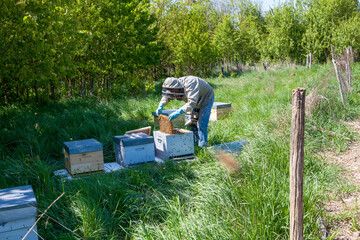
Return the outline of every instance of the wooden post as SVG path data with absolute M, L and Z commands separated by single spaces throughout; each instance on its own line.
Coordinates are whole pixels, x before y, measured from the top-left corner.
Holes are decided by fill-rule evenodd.
M 332 61 L 333 63 L 337 78 L 339 87 L 339 92 L 340 90 L 341 99 L 344 106 L 344 99 L 342 86 L 340 77 L 339 72 L 337 68 L 337 66 L 334 52 L 334 48 L 332 45 L 331 47 Z
M 312 53 L 309 53 L 309 67 L 311 70 L 312 60 Z
M 292 101 L 292 113 L 291 128 L 290 151 L 290 240 L 303 240 L 303 218 L 304 214 L 303 209 L 303 180 L 304 158 L 304 139 L 305 117 L 305 96 L 306 90 L 303 88 L 297 88 L 293 90 Z
M 351 67 L 351 59 L 352 57 L 350 55 L 350 48 L 349 46 L 346 50 L 347 59 L 346 63 L 347 67 L 347 81 L 349 89 L 350 91 L 351 87 L 351 80 L 352 76 Z

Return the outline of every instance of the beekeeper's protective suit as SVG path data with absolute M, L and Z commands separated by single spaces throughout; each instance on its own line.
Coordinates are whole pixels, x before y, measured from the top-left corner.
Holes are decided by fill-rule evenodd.
M 190 130 L 194 132 L 195 142 L 200 147 L 207 146 L 207 129 L 212 107 L 214 100 L 214 92 L 210 85 L 205 81 L 199 77 L 191 76 L 185 76 L 187 77 L 175 78 L 167 78 L 163 84 L 162 98 L 156 111 L 157 115 L 161 114 L 163 108 L 169 101 L 174 99 L 181 100 L 187 103 L 173 113 L 168 116 L 170 121 L 176 118 L 180 115 L 186 112 L 193 111 L 198 112 L 198 118 L 197 125 L 192 125 Z

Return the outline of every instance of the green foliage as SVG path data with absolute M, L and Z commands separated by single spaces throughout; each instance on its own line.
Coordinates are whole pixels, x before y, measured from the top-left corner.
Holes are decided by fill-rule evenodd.
M 122 1 L 106 0 L 96 2 L 88 1 L 41 1 L 33 0 L 21 2 L 9 0 L 2 2 L 0 21 L 2 26 L 0 32 L 0 44 L 1 48 L 0 65 L 0 80 L 2 97 L 7 98 L 27 100 L 34 95 L 38 101 L 42 98 L 55 98 L 57 94 L 61 96 L 68 95 L 82 96 L 95 95 L 98 89 L 110 93 L 113 85 L 122 85 L 114 94 L 141 89 L 144 81 L 152 74 L 152 68 L 159 63 L 159 53 L 160 49 L 156 41 L 157 27 L 153 24 L 156 18 L 149 11 L 149 2 L 145 0 L 126 0 Z
M 352 46 L 353 49 L 360 49 L 360 31 L 358 31 L 360 24 L 360 13 L 359 11 L 356 15 L 348 19 L 341 22 L 334 32 L 332 41 L 333 45 L 337 47 L 338 52 L 342 53 L 347 47 Z
M 338 28 L 343 28 L 343 24 L 347 22 L 351 18 L 359 14 L 358 8 L 358 1 L 354 0 L 314 0 L 316 1 L 303 2 L 305 11 L 304 10 L 303 20 L 307 26 L 302 40 L 305 53 L 312 53 L 316 61 L 323 62 L 330 56 L 330 48 L 333 43 L 340 43 L 332 40 L 334 32 L 339 31 Z M 350 32 L 346 34 L 349 36 Z
M 216 17 L 211 10 L 212 10 L 206 2 L 200 2 L 189 6 L 185 3 L 175 2 L 166 2 L 167 6 L 161 10 L 157 10 L 158 20 L 160 29 L 158 39 L 163 42 L 166 48 L 163 65 L 174 67 L 176 76 L 180 76 L 186 74 L 205 76 L 209 74 L 209 66 L 216 62 L 216 54 L 211 38 Z M 164 3 L 159 1 L 158 4 Z
M 229 14 L 225 14 L 218 23 L 214 33 L 213 41 L 217 49 L 220 60 L 231 61 L 239 60 L 241 62 L 255 62 L 259 60 L 260 56 L 259 52 L 260 36 L 263 34 L 264 22 L 259 6 L 249 1 L 241 1 L 239 2 L 235 2 L 230 6 L 235 9 Z
M 292 4 L 288 3 L 285 3 L 275 8 L 270 10 L 266 15 L 266 23 L 267 35 L 263 42 L 262 54 L 264 59 L 270 59 L 286 61 L 293 61 L 300 60 L 303 56 L 301 45 L 301 39 L 304 32 L 304 26 L 300 20 L 300 16 L 296 8 Z

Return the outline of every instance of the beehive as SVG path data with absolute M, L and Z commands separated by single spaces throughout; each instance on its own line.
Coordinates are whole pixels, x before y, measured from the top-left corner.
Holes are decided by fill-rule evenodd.
M 85 173 L 89 173 L 93 172 L 104 171 L 103 149 L 103 145 L 95 139 L 85 139 L 87 140 L 72 141 L 63 143 L 64 151 L 65 167 L 72 176 L 74 176 Z
M 156 157 L 163 159 L 168 159 L 183 156 L 194 154 L 194 145 L 193 132 L 183 129 L 174 129 L 174 134 L 167 134 L 160 131 L 154 131 L 155 153 Z
M 37 205 L 34 193 L 32 188 L 30 185 L 24 186 L 4 189 L 0 190 L 0 239 L 4 240 L 7 239 L 15 240 L 23 238 L 31 227 L 35 224 L 36 220 L 37 211 L 36 207 Z M 36 240 L 39 238 L 35 232 L 37 232 L 36 224 L 32 231 L 27 235 L 26 240 Z
M 173 125 L 174 128 L 183 128 L 185 124 L 185 118 L 184 114 L 183 114 L 171 121 Z M 155 111 L 151 113 L 154 117 L 154 127 L 157 129 L 159 129 L 160 125 L 159 124 L 158 116 L 157 116 Z M 172 113 L 176 111 L 176 109 L 169 109 L 167 110 L 163 110 L 161 114 L 168 116 Z
M 214 102 L 211 110 L 210 121 L 216 121 L 222 118 L 227 115 L 227 114 L 231 112 L 231 103 L 215 102 Z
M 153 161 L 155 160 L 154 138 L 153 137 L 143 133 L 135 133 L 137 134 L 122 135 L 114 137 L 114 148 L 116 160 L 117 163 L 124 167 L 127 167 L 131 165 Z

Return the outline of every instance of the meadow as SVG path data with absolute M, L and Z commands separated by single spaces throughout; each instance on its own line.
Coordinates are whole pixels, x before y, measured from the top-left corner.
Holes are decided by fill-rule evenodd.
M 209 145 L 247 139 L 246 147 L 236 159 L 241 166 L 236 172 L 229 172 L 222 168 L 213 152 L 207 149 L 197 149 L 198 161 L 177 163 L 169 161 L 162 165 L 151 163 L 111 173 L 86 177 L 70 181 L 65 181 L 54 175 L 52 171 L 64 168 L 62 143 L 66 141 L 94 138 L 103 143 L 105 163 L 115 161 L 113 146 L 113 136 L 124 134 L 127 130 L 154 125 L 151 112 L 155 110 L 161 97 L 159 89 L 141 96 L 124 96 L 101 103 L 95 99 L 66 99 L 59 101 L 49 101 L 41 103 L 15 104 L 0 108 L 0 189 L 30 184 L 34 189 L 40 215 L 59 195 L 64 194 L 38 223 L 39 235 L 45 239 L 283 239 L 289 238 L 289 167 L 291 108 L 292 90 L 297 87 L 305 87 L 308 93 L 321 84 L 316 94 L 324 96 L 306 116 L 304 187 L 304 239 L 319 239 L 319 217 L 325 216 L 321 205 L 334 195 L 357 190 L 341 178 L 342 169 L 326 162 L 318 153 L 327 150 L 338 152 L 344 151 L 358 136 L 349 130 L 344 122 L 358 119 L 360 112 L 360 64 L 353 65 L 353 91 L 347 95 L 348 104 L 342 105 L 335 75 L 323 79 L 332 70 L 333 65 L 313 65 L 311 70 L 301 66 L 290 68 L 280 67 L 273 71 L 254 70 L 231 77 L 214 77 L 206 79 L 215 89 L 215 102 L 232 102 L 232 113 L 225 118 L 209 124 Z M 167 108 L 180 107 L 182 102 L 170 102 Z

